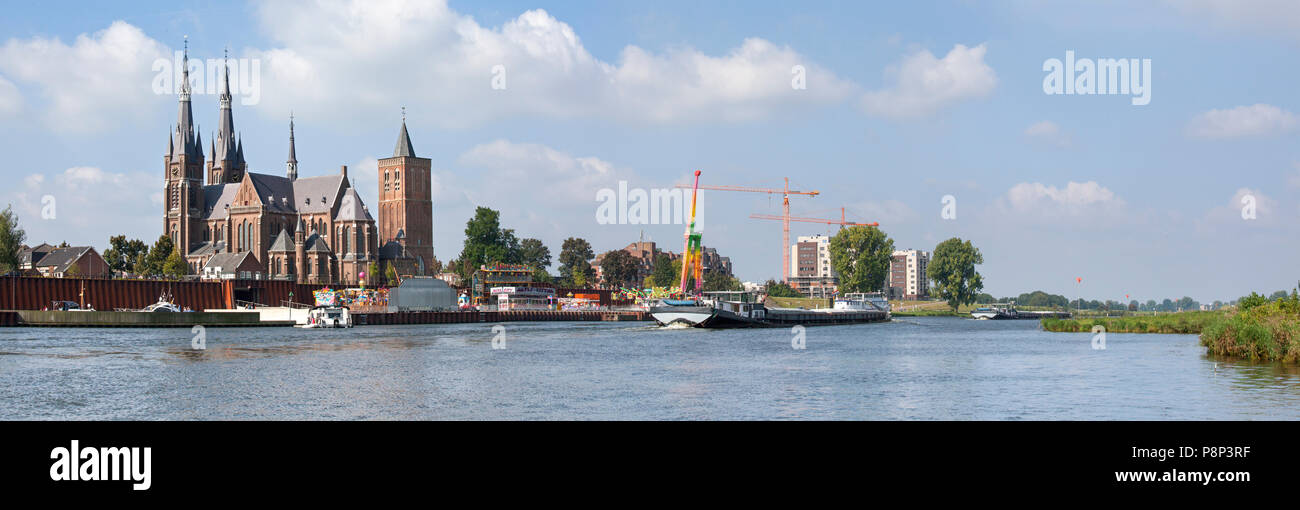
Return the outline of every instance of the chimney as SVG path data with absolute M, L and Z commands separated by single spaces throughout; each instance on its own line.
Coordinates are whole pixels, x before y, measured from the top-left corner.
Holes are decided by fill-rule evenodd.
M 346 165 L 342 165 L 341 168 L 341 175 L 345 178 L 346 178 L 348 174 Z

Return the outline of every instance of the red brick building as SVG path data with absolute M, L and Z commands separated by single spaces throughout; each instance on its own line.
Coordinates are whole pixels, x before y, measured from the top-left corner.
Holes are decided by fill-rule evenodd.
M 288 157 L 284 176 L 248 172 L 242 142 L 234 127 L 228 71 L 221 88 L 218 129 L 205 152 L 192 115 L 187 52 L 178 106 L 178 120 L 170 134 L 165 159 L 164 230 L 185 257 L 191 274 L 201 273 L 215 255 L 251 253 L 252 262 L 241 260 L 241 265 L 261 266 L 265 273 L 247 272 L 271 279 L 293 280 L 301 283 L 356 284 L 372 264 L 384 268 L 380 246 L 402 238 L 403 228 L 412 245 L 389 253 L 395 258 L 414 261 L 419 274 L 423 274 L 424 264 L 432 260 L 432 217 L 430 160 L 414 157 L 404 120 L 395 157 L 381 160 L 380 169 L 401 181 L 380 182 L 381 200 L 400 216 L 381 229 L 353 187 L 345 165 L 337 173 L 300 178 L 294 139 L 294 121 L 290 117 Z M 392 184 L 388 195 L 382 187 Z

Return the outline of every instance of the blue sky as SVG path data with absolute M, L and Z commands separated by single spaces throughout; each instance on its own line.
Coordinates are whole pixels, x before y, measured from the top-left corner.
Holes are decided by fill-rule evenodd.
M 986 291 L 1004 296 L 1037 289 L 1098 299 L 1157 299 L 1189 295 L 1203 302 L 1292 287 L 1300 276 L 1300 131 L 1296 93 L 1300 8 L 1286 2 L 1195 0 L 1182 2 L 1094 2 L 1084 8 L 1053 2 L 515 2 L 136 3 L 111 5 L 52 2 L 11 6 L 0 23 L 0 150 L 5 154 L 3 202 L 13 204 L 32 240 L 103 246 L 117 232 L 152 241 L 160 234 L 161 158 L 177 98 L 152 91 L 153 61 L 177 51 L 188 34 L 193 59 L 220 58 L 223 49 L 261 65 L 257 104 L 235 104 L 235 118 L 253 172 L 283 173 L 289 110 L 295 114 L 301 175 L 325 175 L 346 164 L 367 204 L 375 204 L 374 159 L 390 154 L 405 105 L 414 146 L 435 168 L 435 252 L 444 262 L 459 253 L 462 230 L 475 204 L 502 210 L 504 226 L 543 240 L 557 253 L 563 237 L 586 236 L 600 252 L 645 236 L 680 251 L 681 225 L 600 225 L 594 218 L 600 188 L 668 188 L 699 168 L 705 184 L 776 186 L 788 176 L 795 188 L 821 190 L 819 198 L 793 200 L 796 216 L 837 217 L 842 206 L 852 219 L 878 221 L 900 248 L 930 249 L 947 237 L 970 239 L 983 251 Z M 780 272 L 779 223 L 747 219 L 750 213 L 779 213 L 779 198 L 717 191 L 704 195 L 705 243 L 732 257 L 739 278 L 764 281 Z M 1134 107 L 1125 95 L 1045 95 L 1043 63 L 1070 51 L 1079 57 L 1151 59 L 1151 104 Z M 193 104 L 204 138 L 217 126 L 216 97 L 198 94 Z M 943 195 L 957 198 L 957 219 L 940 218 Z M 41 219 L 41 197 L 56 198 L 57 216 Z M 806 69 L 806 89 L 791 88 L 792 66 Z M 496 64 L 505 68 L 506 90 L 490 87 Z M 825 226 L 795 224 L 794 236 L 828 232 Z M 1255 220 L 1242 219 L 1242 197 L 1255 200 Z

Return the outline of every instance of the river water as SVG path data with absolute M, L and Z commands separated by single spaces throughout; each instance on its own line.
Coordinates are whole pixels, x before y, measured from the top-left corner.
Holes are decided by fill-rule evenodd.
M 1300 369 L 1212 359 L 1193 335 L 1108 334 L 1104 350 L 1093 349 L 1092 334 L 1040 332 L 1037 321 L 977 321 L 955 318 L 900 318 L 891 323 L 807 328 L 801 351 L 791 347 L 796 335 L 789 329 L 733 330 L 662 329 L 642 323 L 506 323 L 500 333 L 491 324 L 360 327 L 348 330 L 208 328 L 205 350 L 193 350 L 189 329 L 60 329 L 0 328 L 0 419 L 106 420 L 313 419 L 748 419 L 991 420 L 1300 419 Z

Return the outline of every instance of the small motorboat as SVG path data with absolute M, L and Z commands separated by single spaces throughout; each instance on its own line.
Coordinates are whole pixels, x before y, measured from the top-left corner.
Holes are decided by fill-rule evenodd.
M 349 311 L 348 307 L 328 306 L 317 306 L 310 310 L 305 324 L 299 325 L 299 327 L 311 329 L 314 328 L 348 328 L 353 327 L 353 323 Z
M 169 295 L 165 294 L 160 296 L 157 302 L 146 307 L 139 311 L 148 312 L 174 312 L 178 313 L 183 312 L 182 308 L 171 302 Z

